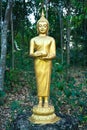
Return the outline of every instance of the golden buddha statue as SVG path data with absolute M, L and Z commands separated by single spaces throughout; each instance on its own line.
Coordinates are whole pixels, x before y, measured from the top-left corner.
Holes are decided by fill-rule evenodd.
M 30 122 L 31 121 L 34 123 L 40 123 L 42 124 L 47 123 L 51 123 L 59 120 L 59 119 L 54 113 L 54 107 L 49 105 L 48 101 L 50 90 L 50 81 L 51 73 L 52 63 L 52 59 L 55 58 L 56 54 L 56 49 L 55 42 L 54 38 L 51 37 L 47 35 L 49 27 L 49 23 L 47 19 L 44 16 L 44 14 L 42 10 L 42 14 L 40 19 L 38 20 L 37 25 L 37 30 L 39 34 L 39 35 L 31 39 L 30 44 L 30 56 L 34 57 L 34 62 L 35 72 L 37 84 L 37 88 L 38 98 L 39 102 L 37 106 L 34 106 L 33 110 L 33 114 L 30 118 Z M 46 117 L 44 116 L 45 114 L 46 116 Z

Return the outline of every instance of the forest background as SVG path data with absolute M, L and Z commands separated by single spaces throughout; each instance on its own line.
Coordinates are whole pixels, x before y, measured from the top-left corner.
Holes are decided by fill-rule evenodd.
M 0 105 L 3 107 L 9 104 L 11 112 L 10 116 L 11 120 L 15 118 L 15 109 L 18 113 L 23 112 L 24 107 L 21 107 L 21 111 L 18 110 L 18 108 L 23 101 L 20 98 L 20 102 L 17 100 L 13 100 L 9 101 L 9 97 L 13 96 L 13 97 L 17 94 L 21 94 L 23 90 L 27 89 L 29 93 L 28 96 L 31 92 L 31 95 L 35 96 L 37 95 L 35 77 L 33 63 L 33 59 L 29 57 L 29 44 L 31 38 L 37 35 L 37 31 L 36 26 L 37 21 L 40 17 L 42 9 L 44 9 L 45 15 L 48 20 L 50 24 L 49 35 L 55 38 L 56 42 L 56 46 L 57 56 L 53 61 L 52 76 L 51 88 L 51 92 L 50 96 L 53 104 L 58 112 L 74 115 L 78 118 L 80 125 L 87 124 L 87 1 L 85 0 L 13 0 L 1 0 L 0 3 L 0 61 Z M 21 96 L 26 98 L 26 93 Z

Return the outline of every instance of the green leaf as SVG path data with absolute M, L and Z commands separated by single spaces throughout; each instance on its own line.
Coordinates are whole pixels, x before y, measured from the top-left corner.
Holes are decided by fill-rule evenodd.
M 59 82 L 58 81 L 57 86 L 59 90 L 63 90 L 64 86 L 64 83 L 63 82 Z
M 6 93 L 4 91 L 0 91 L 0 98 L 5 97 Z
M 20 105 L 18 101 L 13 101 L 10 106 L 11 110 L 15 110 L 21 107 L 20 106 Z
M 64 92 L 67 97 L 70 97 L 71 95 L 71 91 L 69 89 L 65 89 Z

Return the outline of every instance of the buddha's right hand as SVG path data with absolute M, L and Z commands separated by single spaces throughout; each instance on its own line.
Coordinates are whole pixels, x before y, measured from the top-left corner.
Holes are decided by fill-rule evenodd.
M 34 53 L 35 58 L 36 57 L 37 57 L 41 56 L 41 52 L 37 51 Z

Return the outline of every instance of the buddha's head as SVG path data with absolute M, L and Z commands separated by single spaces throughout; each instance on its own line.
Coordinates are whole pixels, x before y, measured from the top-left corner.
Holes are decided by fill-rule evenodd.
M 37 25 L 37 32 L 40 34 L 47 34 L 49 29 L 49 24 L 48 20 L 44 17 L 44 13 L 42 9 L 42 14 L 40 19 L 38 20 Z

